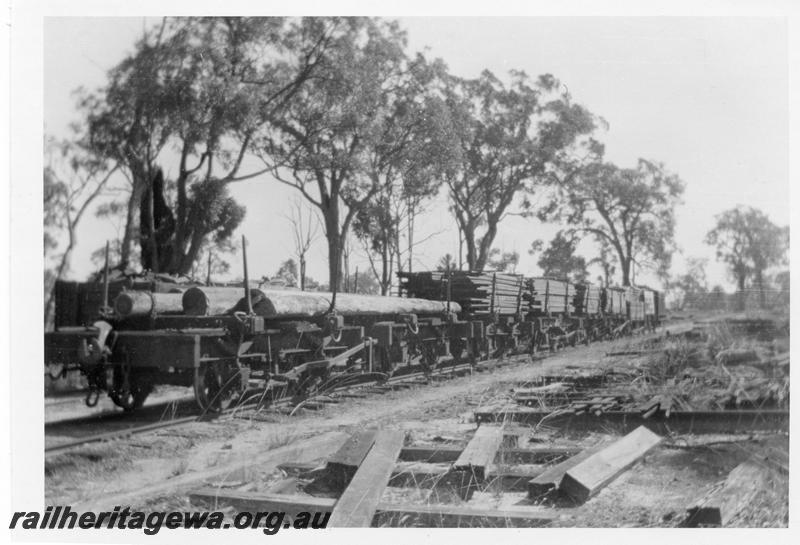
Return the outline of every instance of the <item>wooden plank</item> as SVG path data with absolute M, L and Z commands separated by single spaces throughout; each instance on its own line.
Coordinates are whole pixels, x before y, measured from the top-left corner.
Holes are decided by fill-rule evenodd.
M 598 492 L 605 486 L 626 470 L 653 448 L 661 442 L 662 438 L 645 427 L 641 426 L 624 437 L 589 457 L 567 471 L 559 488 L 574 498 L 580 501 L 585 501 Z
M 432 488 L 443 486 L 454 485 L 458 487 L 463 485 L 462 474 L 452 472 L 451 464 L 438 464 L 422 462 L 399 462 L 394 468 L 389 484 L 395 487 Z M 524 465 L 503 465 L 494 465 L 486 476 L 487 485 L 494 490 L 509 491 L 523 491 L 527 489 L 527 482 L 544 471 L 545 466 L 532 464 Z
M 335 504 L 329 523 L 331 527 L 369 527 L 384 489 L 388 482 L 396 463 L 405 438 L 405 432 L 397 430 L 381 430 L 375 437 L 374 444 L 353 477 L 348 486 Z
M 529 498 L 534 499 L 538 498 L 560 487 L 563 478 L 566 472 L 573 467 L 582 462 L 605 447 L 606 443 L 601 443 L 588 448 L 560 463 L 548 469 L 538 476 L 528 482 L 528 494 Z
M 326 467 L 332 484 L 342 490 L 346 487 L 374 444 L 377 433 L 377 429 L 365 429 L 357 432 L 352 435 L 333 456 L 329 458 Z
M 298 476 L 319 469 L 324 469 L 319 462 L 296 462 L 295 461 L 283 463 L 278 465 L 277 468 L 290 476 Z
M 400 522 L 401 516 L 404 524 L 411 522 L 406 519 L 411 516 L 414 522 L 433 527 L 451 527 L 483 525 L 488 521 L 505 525 L 533 525 L 538 526 L 547 524 L 558 517 L 559 513 L 556 509 L 536 507 L 522 507 L 515 509 L 490 509 L 451 504 L 437 504 L 411 505 L 380 503 L 376 506 L 374 519 L 379 523 Z M 204 488 L 191 493 L 190 498 L 193 504 L 207 505 L 214 509 L 226 506 L 232 506 L 240 511 L 259 512 L 282 512 L 294 518 L 299 512 L 332 513 L 336 504 L 336 499 L 296 494 L 292 495 L 281 495 Z M 333 526 L 332 515 L 327 525 Z M 372 520 L 365 526 L 371 526 Z
M 515 491 L 524 492 L 528 490 L 528 484 L 531 479 L 539 476 L 546 470 L 546 466 L 539 464 L 513 465 L 509 464 L 500 464 L 493 467 L 488 473 L 486 478 L 489 484 L 489 488 L 505 492 Z
M 268 451 L 264 451 L 262 446 L 255 444 L 252 448 L 239 451 L 227 451 L 236 455 L 230 461 L 226 461 L 222 467 L 217 467 L 195 472 L 188 472 L 170 479 L 161 479 L 155 483 L 146 483 L 139 489 L 123 492 L 118 489 L 118 483 L 109 480 L 107 493 L 102 495 L 103 490 L 98 490 L 96 496 L 75 506 L 85 511 L 96 511 L 105 509 L 107 505 L 120 503 L 131 504 L 166 493 L 175 494 L 190 490 L 202 482 L 211 480 L 220 481 L 230 480 L 244 471 L 257 467 L 262 471 L 269 471 L 279 464 L 291 461 L 304 462 L 316 459 L 328 452 L 333 452 L 341 446 L 347 438 L 347 434 L 337 431 L 323 434 Z
M 728 476 L 723 486 L 716 489 L 710 494 L 706 495 L 687 509 L 687 519 L 685 523 L 688 526 L 706 525 L 711 526 L 725 526 L 752 501 L 758 492 L 765 487 L 770 473 L 769 469 L 752 461 L 746 461 L 735 468 Z
M 267 489 L 267 493 L 272 494 L 293 494 L 297 493 L 299 483 L 297 477 L 288 477 L 281 479 L 272 485 Z
M 466 471 L 470 472 L 479 480 L 483 480 L 487 474 L 492 465 L 503 440 L 504 432 L 502 427 L 488 426 L 480 426 L 476 431 L 473 437 L 454 464 L 454 469 L 458 471 Z
M 499 509 L 479 508 L 453 504 L 400 505 L 380 504 L 377 510 L 376 523 L 381 524 L 398 525 L 402 517 L 402 525 L 421 524 L 427 527 L 477 527 L 498 524 L 502 526 L 540 526 L 545 525 L 556 519 L 559 514 L 555 509 L 536 507 L 512 509 Z
M 283 512 L 293 517 L 302 512 L 331 512 L 336 500 L 332 498 L 324 498 L 301 494 L 281 494 L 259 493 L 224 490 L 214 487 L 204 487 L 190 493 L 189 498 L 193 504 L 207 505 L 212 509 L 227 506 L 232 506 L 241 511 L 258 512 Z
M 572 446 L 544 446 L 540 447 L 529 447 L 503 448 L 495 459 L 497 464 L 540 464 L 553 463 L 579 454 L 582 449 Z M 402 462 L 424 462 L 432 464 L 452 464 L 457 460 L 463 451 L 463 447 L 455 445 L 428 446 L 420 445 L 412 445 L 403 447 L 398 458 Z M 325 468 L 318 462 L 289 462 L 277 465 L 277 467 L 290 475 L 298 475 Z

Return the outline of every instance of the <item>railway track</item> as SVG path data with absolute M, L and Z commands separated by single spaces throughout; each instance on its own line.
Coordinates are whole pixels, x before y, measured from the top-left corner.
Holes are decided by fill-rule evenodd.
M 291 415 L 308 404 L 313 403 L 322 396 L 336 395 L 377 386 L 382 386 L 390 389 L 408 383 L 423 384 L 422 379 L 445 379 L 463 375 L 471 372 L 484 370 L 517 363 L 540 361 L 544 356 L 533 357 L 526 355 L 517 355 L 503 358 L 483 361 L 473 366 L 467 363 L 455 365 L 443 366 L 432 372 L 415 371 L 391 377 L 387 379 L 355 380 L 351 383 L 335 385 L 299 401 L 288 396 L 275 399 L 268 407 L 272 410 L 279 410 Z M 120 439 L 143 433 L 177 427 L 193 423 L 217 419 L 257 407 L 260 394 L 246 399 L 236 406 L 216 414 L 196 414 L 112 430 L 90 435 L 73 440 L 45 447 L 45 455 L 54 455 L 89 444 Z M 86 424 L 97 425 L 110 420 L 115 420 L 129 416 L 123 412 L 101 417 L 91 417 L 62 422 L 58 422 L 48 425 L 51 429 L 66 425 L 80 425 L 81 421 Z M 353 376 L 357 379 L 362 377 Z
M 432 372 L 414 371 L 384 379 L 380 378 L 365 379 L 363 375 L 353 375 L 353 383 L 345 382 L 346 375 L 339 377 L 339 384 L 335 384 L 301 400 L 293 399 L 289 396 L 275 398 L 269 405 L 270 409 L 277 410 L 290 415 L 312 403 L 322 396 L 338 395 L 345 398 L 348 391 L 361 390 L 376 386 L 391 389 L 407 383 L 423 384 L 422 380 L 438 380 L 461 376 L 474 371 L 479 372 L 502 366 L 528 362 L 532 363 L 547 358 L 549 353 L 539 353 L 532 356 L 528 354 L 513 355 L 481 361 L 474 365 L 467 363 L 452 365 L 443 364 Z M 58 454 L 88 444 L 124 438 L 143 433 L 187 425 L 196 422 L 221 418 L 237 413 L 244 417 L 249 416 L 242 411 L 248 411 L 258 406 L 258 399 L 263 396 L 257 395 L 250 397 L 249 401 L 213 415 L 204 413 L 175 418 L 93 434 L 70 441 L 56 444 L 45 448 L 45 456 Z M 677 324 L 665 327 L 659 332 L 639 336 L 637 340 L 646 340 L 676 328 Z M 85 422 L 102 423 L 107 417 L 87 418 Z M 115 419 L 127 416 L 123 413 L 115 413 L 109 417 Z M 55 423 L 52 427 L 57 426 L 62 423 Z M 252 415 L 259 409 L 253 409 Z

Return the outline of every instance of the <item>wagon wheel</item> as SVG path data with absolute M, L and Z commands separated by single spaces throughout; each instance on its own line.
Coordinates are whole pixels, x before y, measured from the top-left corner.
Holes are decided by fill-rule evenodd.
M 238 368 L 224 363 L 215 362 L 203 364 L 195 369 L 194 384 L 195 398 L 199 406 L 204 412 L 219 413 L 230 408 L 239 400 L 242 392 L 242 385 L 241 376 Z
M 422 368 L 422 370 L 426 377 L 430 377 L 433 373 L 436 367 L 438 360 L 435 347 L 430 343 L 424 342 L 419 346 L 420 357 L 420 361 Z
M 392 360 L 392 354 L 388 346 L 378 345 L 373 353 L 374 361 L 373 369 L 388 375 L 391 375 L 395 370 L 396 366 Z
M 112 387 L 109 391 L 109 396 L 115 404 L 127 412 L 133 411 L 142 407 L 146 399 L 152 391 L 153 387 L 151 383 L 136 374 L 132 373 L 127 366 L 121 365 L 115 367 L 113 373 L 113 379 Z
M 454 368 L 462 363 L 466 360 L 472 368 L 475 364 L 473 360 L 475 359 L 471 357 L 467 342 L 459 338 L 454 338 L 450 340 L 450 353 L 452 357 L 451 366 Z

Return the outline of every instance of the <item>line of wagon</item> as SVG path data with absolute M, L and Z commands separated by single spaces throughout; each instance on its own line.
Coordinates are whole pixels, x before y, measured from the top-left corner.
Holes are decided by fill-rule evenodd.
M 203 286 L 153 274 L 105 278 L 97 282 L 57 282 L 56 291 L 55 331 L 45 333 L 45 364 L 60 369 L 60 377 L 75 369 L 85 375 L 89 386 L 86 401 L 91 406 L 104 391 L 119 406 L 128 411 L 139 408 L 156 385 L 168 384 L 193 387 L 197 402 L 204 411 L 223 411 L 249 390 L 262 390 L 264 403 L 277 395 L 304 396 L 356 375 L 383 377 L 523 353 L 557 349 L 561 345 L 611 338 L 659 325 L 664 308 L 662 293 L 643 287 L 618 288 L 493 272 L 433 271 L 400 274 L 400 296 L 378 296 L 277 289 Z

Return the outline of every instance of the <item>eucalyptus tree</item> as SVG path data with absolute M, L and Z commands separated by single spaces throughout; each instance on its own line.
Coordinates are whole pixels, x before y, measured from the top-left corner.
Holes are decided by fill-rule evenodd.
M 280 18 L 193 17 L 189 18 L 168 18 L 144 32 L 131 54 L 110 70 L 106 86 L 92 93 L 83 92 L 80 101 L 87 128 L 82 145 L 99 156 L 119 162 L 130 184 L 130 197 L 127 204 L 125 229 L 121 246 L 122 266 L 128 263 L 137 230 L 137 213 L 142 205 L 148 209 L 141 217 L 153 218 L 153 182 L 159 169 L 176 174 L 166 184 L 174 214 L 174 228 L 170 234 L 171 251 L 158 257 L 152 244 L 149 258 L 154 269 L 172 273 L 187 273 L 211 236 L 225 241 L 244 216 L 244 209 L 229 196 L 228 183 L 249 179 L 265 173 L 265 168 L 244 169 L 245 158 L 256 131 L 289 102 L 311 75 L 330 38 L 328 21 L 316 19 L 291 20 Z
M 345 240 L 358 214 L 376 204 L 376 200 L 383 192 L 382 206 L 414 185 L 414 196 L 426 192 L 418 188 L 430 182 L 432 178 L 422 176 L 423 167 L 431 162 L 422 158 L 426 143 L 437 136 L 429 124 L 437 122 L 430 116 L 435 113 L 434 97 L 426 96 L 425 89 L 439 67 L 420 58 L 406 55 L 406 36 L 396 22 L 369 18 L 348 18 L 335 21 L 336 29 L 315 68 L 315 75 L 300 88 L 286 108 L 274 116 L 254 140 L 252 148 L 278 181 L 295 189 L 320 212 L 328 248 L 330 286 L 335 290 L 341 286 L 343 253 Z M 388 231 L 387 218 L 380 217 L 381 227 L 363 225 L 362 235 L 369 237 L 368 232 Z M 396 237 L 390 233 L 378 245 L 385 249 Z
M 548 205 L 539 212 L 540 219 L 566 221 L 575 233 L 592 235 L 599 243 L 609 245 L 617 255 L 624 287 L 631 285 L 632 265 L 648 260 L 656 264 L 656 269 L 668 270 L 674 248 L 675 208 L 680 203 L 685 185 L 678 176 L 668 172 L 662 164 L 640 159 L 636 168 L 623 169 L 609 162 L 594 161 L 573 171 L 570 175 L 555 182 L 553 196 Z
M 544 276 L 553 278 L 566 279 L 576 282 L 584 282 L 587 277 L 587 262 L 585 258 L 575 253 L 579 239 L 569 232 L 559 231 L 544 250 L 541 239 L 533 242 L 529 253 L 535 254 L 541 251 L 537 263 L 542 270 Z
M 461 161 L 456 170 L 445 178 L 453 212 L 464 238 L 467 264 L 471 270 L 481 270 L 487 265 L 500 222 L 510 214 L 532 214 L 531 196 L 544 186 L 553 173 L 562 171 L 572 159 L 573 148 L 590 135 L 597 127 L 597 119 L 583 106 L 573 103 L 565 87 L 552 75 L 541 75 L 533 82 L 524 72 L 511 71 L 509 84 L 505 84 L 487 69 L 476 79 L 452 78 L 448 98 L 452 123 L 458 135 L 461 152 Z
M 706 235 L 706 242 L 716 248 L 717 257 L 728 265 L 730 272 L 736 281 L 739 298 L 738 306 L 740 310 L 744 310 L 747 279 L 753 278 L 755 284 L 758 289 L 760 306 L 765 306 L 765 272 L 768 268 L 786 263 L 789 246 L 789 228 L 776 225 L 761 211 L 752 207 L 744 207 L 740 206 L 726 211 L 716 217 L 716 226 Z

